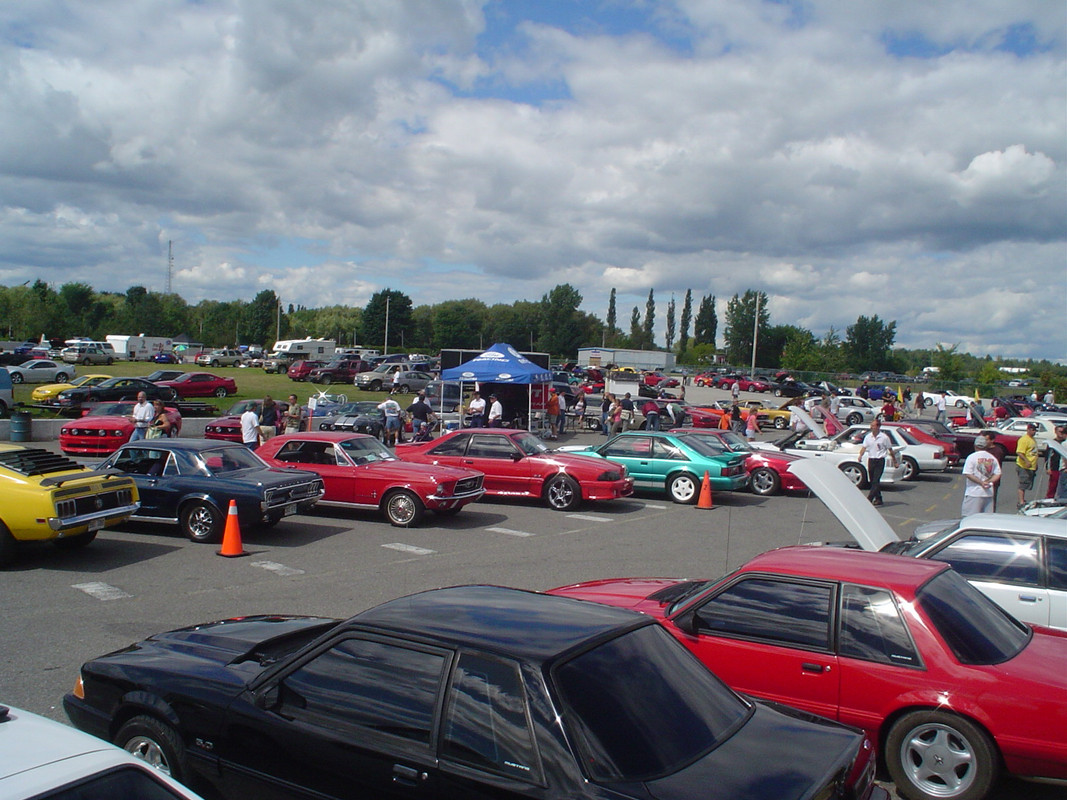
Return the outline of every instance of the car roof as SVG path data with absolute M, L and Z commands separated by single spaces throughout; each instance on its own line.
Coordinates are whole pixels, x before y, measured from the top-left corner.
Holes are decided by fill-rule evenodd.
M 431 590 L 390 601 L 353 617 L 348 624 L 387 629 L 402 633 L 429 636 L 445 644 L 469 647 L 542 662 L 548 661 L 592 640 L 616 635 L 651 622 L 651 618 L 630 610 L 506 587 L 477 585 Z
M 123 449 L 135 447 L 144 447 L 149 449 L 190 452 L 197 452 L 208 449 L 217 449 L 221 447 L 234 447 L 243 448 L 244 444 L 214 439 L 168 438 L 159 438 L 157 439 L 147 439 L 129 442 L 123 445 Z
M 846 548 L 802 545 L 775 549 L 754 557 L 741 568 L 745 572 L 769 572 L 866 585 L 880 586 L 900 590 L 915 589 L 940 572 L 951 568 L 947 563 Z
M 958 529 L 970 529 L 994 531 L 1006 533 L 1017 533 L 1050 536 L 1062 539 L 1067 539 L 1067 527 L 1062 520 L 1050 519 L 1046 517 L 1029 516 L 1022 514 L 989 513 L 971 515 L 960 520 Z
M 373 439 L 377 440 L 376 437 L 360 433 L 341 431 L 309 431 L 286 434 L 272 437 L 272 440 L 277 439 L 281 441 L 286 441 L 291 439 L 314 440 L 339 441 L 353 439 Z

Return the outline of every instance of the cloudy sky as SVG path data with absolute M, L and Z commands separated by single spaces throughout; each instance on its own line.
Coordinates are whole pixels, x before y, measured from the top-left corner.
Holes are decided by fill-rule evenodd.
M 768 293 L 773 322 L 841 331 L 863 313 L 897 321 L 899 346 L 955 345 L 979 355 L 1067 359 L 1067 6 L 1048 0 L 781 0 L 200 0 L 5 0 L 0 12 L 0 283 L 85 281 L 101 291 L 165 287 L 168 241 L 174 242 L 173 289 L 188 300 L 244 298 L 270 287 L 288 304 L 362 306 L 380 288 L 404 290 L 416 305 L 472 296 L 490 303 L 539 298 L 558 283 L 570 282 L 584 295 L 583 309 L 604 318 L 611 287 L 617 288 L 620 322 L 655 289 L 660 331 L 670 296 L 716 294 L 720 302 L 751 287 Z

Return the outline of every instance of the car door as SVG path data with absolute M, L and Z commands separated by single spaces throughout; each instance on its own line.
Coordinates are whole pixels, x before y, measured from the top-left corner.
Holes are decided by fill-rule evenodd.
M 507 434 L 487 433 L 472 434 L 464 457 L 459 465 L 485 473 L 484 483 L 486 490 L 499 494 L 522 496 L 531 495 L 532 470 L 536 463 L 528 460 Z
M 434 743 L 440 697 L 454 655 L 448 650 L 372 634 L 353 632 L 340 635 L 237 698 L 228 711 L 225 733 L 215 745 L 227 797 L 283 798 L 437 798 L 438 788 Z
M 838 715 L 840 686 L 838 660 L 833 648 L 833 627 L 835 623 L 836 584 L 786 576 L 755 574 L 742 574 L 694 608 L 682 612 L 684 616 L 691 612 L 695 635 L 679 637 L 712 671 L 734 689 L 832 718 Z
M 1049 626 L 1067 631 L 1067 539 L 1060 539 L 1046 536 L 1045 544 L 1047 584 L 1049 593 Z
M 653 457 L 653 440 L 651 436 L 639 435 L 626 435 L 616 437 L 600 448 L 598 453 L 605 458 L 623 464 L 634 479 L 635 487 L 648 488 L 660 488 L 662 483 L 656 472 Z
M 1018 619 L 1029 623 L 1046 626 L 1050 624 L 1050 592 L 1044 577 L 1043 537 L 981 530 L 962 530 L 926 557 L 948 563 L 985 594 Z
M 327 502 L 352 503 L 360 503 L 365 502 L 357 497 L 355 468 L 351 466 L 343 454 L 338 454 L 333 442 L 321 440 L 296 438 L 286 441 L 272 459 L 284 466 L 311 470 L 322 477 L 325 489 L 323 500 Z
M 171 487 L 179 470 L 171 452 L 147 445 L 141 446 L 127 446 L 121 449 L 106 463 L 107 467 L 113 468 L 133 478 L 139 492 L 140 506 L 136 516 L 166 519 L 176 518 L 176 494 Z

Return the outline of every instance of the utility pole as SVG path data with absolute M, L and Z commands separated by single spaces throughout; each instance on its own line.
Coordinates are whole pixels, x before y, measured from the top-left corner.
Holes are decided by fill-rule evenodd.
M 753 341 L 751 363 L 750 377 L 755 377 L 756 354 L 758 335 L 758 324 L 760 308 L 760 294 L 758 290 L 756 292 L 756 299 L 754 319 Z
M 390 297 L 387 292 L 386 297 L 385 331 L 383 350 L 383 355 L 388 355 L 388 340 L 389 324 L 390 302 Z
M 165 293 L 170 294 L 172 290 L 173 255 L 172 244 L 172 240 L 168 240 L 168 265 L 165 284 Z

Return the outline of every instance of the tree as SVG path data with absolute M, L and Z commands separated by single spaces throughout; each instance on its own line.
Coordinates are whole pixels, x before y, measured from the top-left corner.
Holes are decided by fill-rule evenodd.
M 665 332 L 666 350 L 672 350 L 675 334 L 675 302 L 673 294 L 669 303 L 666 318 L 666 328 Z
M 610 292 L 606 324 L 606 344 L 613 345 L 617 339 L 619 333 L 617 325 L 616 306 L 616 289 L 613 287 Z
M 436 351 L 443 348 L 476 349 L 482 345 L 483 325 L 487 309 L 485 303 L 476 299 L 463 299 L 438 303 L 433 307 L 431 347 Z
M 769 312 L 767 308 L 767 297 L 765 293 L 749 289 L 741 296 L 735 294 L 728 303 L 725 319 L 724 341 L 728 363 L 736 365 L 748 363 L 752 356 L 754 328 L 758 326 L 758 336 L 761 342 L 765 342 L 769 326 Z M 757 363 L 765 363 L 760 354 L 773 352 L 772 347 L 761 345 L 760 350 L 757 354 Z M 778 358 L 779 349 L 773 360 Z M 757 322 L 757 306 L 759 310 Z
M 703 297 L 699 306 L 694 328 L 694 344 L 708 344 L 714 350 L 716 342 L 717 330 L 717 316 L 715 308 L 716 302 L 715 295 Z
M 938 377 L 943 381 L 959 381 L 964 377 L 963 358 L 957 351 L 959 346 L 957 342 L 947 349 L 942 343 L 937 343 L 937 349 L 932 358 L 933 365 L 939 368 Z
M 498 304 L 489 308 L 486 316 L 485 339 L 485 346 L 500 342 L 509 344 L 519 351 L 533 350 L 533 338 L 540 329 L 542 310 L 542 303 L 527 301 L 518 301 L 510 305 Z
M 632 311 L 630 325 L 629 343 L 632 348 L 640 348 L 643 335 L 640 318 L 639 308 L 635 306 Z
M 824 368 L 822 364 L 822 354 L 820 344 L 809 330 L 790 325 L 776 326 L 771 330 L 780 329 L 784 334 L 784 345 L 781 350 L 781 356 L 778 364 L 768 363 L 764 366 L 780 366 L 785 369 L 797 371 L 818 371 Z M 776 337 L 772 336 L 768 337 L 773 341 Z
M 846 329 L 845 349 L 853 371 L 882 370 L 890 367 L 892 345 L 895 338 L 896 321 L 885 323 L 876 315 L 870 318 L 860 315 L 855 323 Z
M 263 344 L 268 345 L 277 339 L 279 321 L 280 301 L 273 290 L 267 289 L 259 292 L 251 302 L 244 307 L 241 331 L 243 340 L 248 343 Z
M 398 290 L 384 289 L 374 294 L 363 310 L 363 326 L 362 335 L 365 345 L 370 346 L 382 344 L 385 348 L 403 346 L 406 334 L 412 323 L 412 302 L 408 296 Z M 386 331 L 388 327 L 388 341 L 386 341 Z
M 642 342 L 641 347 L 650 348 L 654 346 L 654 338 L 653 334 L 655 319 L 655 310 L 654 289 L 650 289 L 648 298 L 646 302 L 645 314 L 642 331 Z
M 692 320 L 692 290 L 688 288 L 684 299 L 680 322 L 679 347 L 680 353 L 684 353 L 688 347 L 689 333 L 690 327 Z
M 541 298 L 542 314 L 538 343 L 539 349 L 551 354 L 568 355 L 575 351 L 580 341 L 581 325 L 579 319 L 578 309 L 583 299 L 581 294 L 570 284 L 562 284 L 555 287 Z

